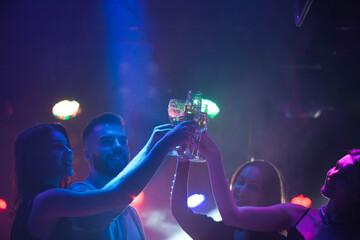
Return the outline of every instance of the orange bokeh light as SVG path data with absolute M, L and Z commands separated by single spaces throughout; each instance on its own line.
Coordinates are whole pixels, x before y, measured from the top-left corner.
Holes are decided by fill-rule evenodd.
M 136 197 L 135 198 L 131 204 L 133 206 L 137 206 L 141 205 L 144 199 L 144 193 L 142 192 Z
M 7 204 L 5 200 L 4 199 L 0 199 L 0 209 L 3 210 L 7 209 Z
M 292 198 L 291 203 L 296 204 L 298 204 L 308 208 L 311 207 L 312 202 L 310 198 L 306 197 L 302 196 L 304 195 L 300 195 L 296 197 L 294 197 Z

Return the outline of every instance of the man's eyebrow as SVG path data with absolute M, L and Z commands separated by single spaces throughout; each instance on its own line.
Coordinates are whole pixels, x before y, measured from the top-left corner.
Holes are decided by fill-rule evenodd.
M 65 142 L 66 143 L 70 143 L 66 140 L 56 140 L 52 143 L 61 143 Z
M 119 136 L 119 138 L 123 138 L 127 139 L 127 136 Z
M 106 138 L 114 138 L 127 139 L 127 136 L 123 136 L 111 135 L 105 135 L 100 137 L 101 139 Z

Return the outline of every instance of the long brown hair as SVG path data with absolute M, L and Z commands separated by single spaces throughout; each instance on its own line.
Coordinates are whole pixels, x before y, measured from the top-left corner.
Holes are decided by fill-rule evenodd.
M 255 167 L 259 169 L 263 178 L 262 186 L 263 192 L 263 198 L 266 206 L 282 203 L 286 202 L 285 195 L 283 180 L 282 176 L 279 170 L 272 164 L 264 160 L 254 160 L 246 162 L 239 167 L 234 173 L 231 180 L 230 185 L 230 189 L 233 190 L 234 185 L 238 177 L 242 170 L 246 167 L 251 166 Z
M 41 181 L 42 173 L 42 165 L 46 159 L 45 158 L 47 151 L 49 151 L 52 134 L 53 131 L 60 131 L 66 138 L 69 142 L 69 139 L 65 129 L 62 125 L 55 123 L 43 123 L 27 129 L 18 134 L 14 143 L 13 153 L 14 155 L 14 168 L 13 183 L 15 184 L 18 194 L 17 198 L 14 205 L 14 210 L 16 210 L 19 204 L 25 199 L 31 199 L 41 192 L 47 189 L 61 187 L 67 187 L 69 181 L 68 177 L 63 178 L 60 183 L 60 186 L 52 186 L 46 185 Z

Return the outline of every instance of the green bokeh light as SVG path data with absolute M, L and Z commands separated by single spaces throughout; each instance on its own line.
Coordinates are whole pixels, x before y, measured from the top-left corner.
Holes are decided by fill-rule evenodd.
M 216 103 L 212 101 L 207 99 L 203 99 L 202 102 L 202 104 L 204 104 L 208 105 L 208 114 L 209 118 L 214 118 L 220 111 L 220 110 Z
M 75 101 L 64 100 L 55 104 L 52 110 L 54 116 L 61 120 L 67 120 L 71 118 L 76 116 L 79 112 L 79 103 Z

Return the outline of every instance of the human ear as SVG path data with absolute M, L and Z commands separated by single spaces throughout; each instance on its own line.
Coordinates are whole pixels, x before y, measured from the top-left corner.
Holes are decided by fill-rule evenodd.
M 91 156 L 90 152 L 85 146 L 84 153 L 85 159 L 90 162 Z

